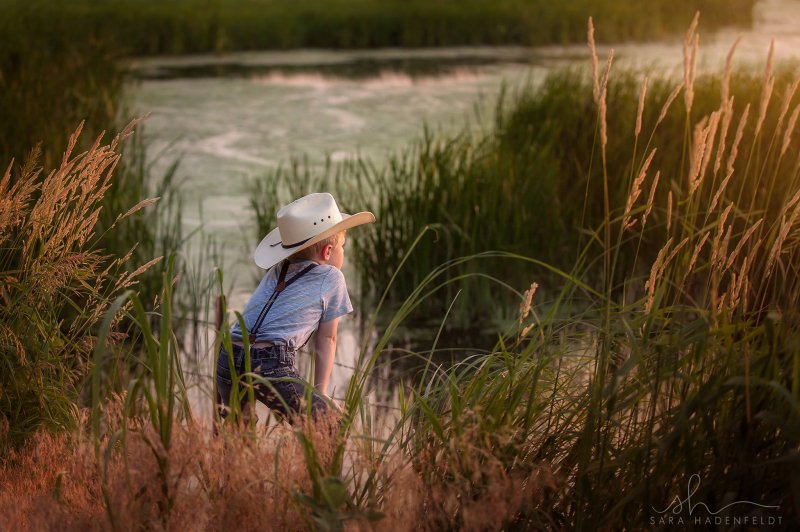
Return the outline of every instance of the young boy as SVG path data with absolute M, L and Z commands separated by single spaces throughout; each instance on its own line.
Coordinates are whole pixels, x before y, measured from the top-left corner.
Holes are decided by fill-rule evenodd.
M 341 269 L 344 257 L 345 231 L 353 227 L 376 221 L 371 212 L 361 212 L 351 216 L 340 212 L 333 197 L 326 193 L 314 193 L 298 199 L 280 209 L 277 214 L 277 226 L 259 244 L 254 255 L 256 264 L 267 271 L 245 308 L 243 316 L 247 331 L 242 332 L 237 322 L 231 329 L 234 370 L 239 377 L 245 373 L 243 335 L 247 333 L 250 343 L 251 368 L 254 373 L 268 380 L 277 393 L 277 397 L 266 385 L 255 383 L 255 397 L 285 419 L 292 419 L 303 412 L 302 403 L 307 396 L 305 383 L 289 382 L 284 378 L 301 379 L 294 368 L 295 354 L 316 331 L 314 343 L 315 356 L 314 389 L 311 399 L 314 417 L 329 406 L 322 398 L 326 394 L 335 355 L 337 330 L 340 317 L 353 310 Z M 232 385 L 232 375 L 228 352 L 222 347 L 217 362 L 217 397 L 222 417 L 227 415 Z M 247 394 L 243 392 L 241 402 L 243 414 L 247 416 L 253 405 L 247 405 Z

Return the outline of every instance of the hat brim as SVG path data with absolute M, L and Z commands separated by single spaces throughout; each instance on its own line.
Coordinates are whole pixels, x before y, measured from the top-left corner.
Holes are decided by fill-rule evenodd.
M 257 247 L 254 253 L 254 261 L 261 269 L 268 269 L 288 257 L 342 231 L 361 225 L 375 222 L 375 215 L 370 212 L 360 212 L 353 215 L 341 213 L 342 221 L 310 239 L 300 246 L 287 249 L 281 246 L 281 237 L 277 227 L 264 237 Z

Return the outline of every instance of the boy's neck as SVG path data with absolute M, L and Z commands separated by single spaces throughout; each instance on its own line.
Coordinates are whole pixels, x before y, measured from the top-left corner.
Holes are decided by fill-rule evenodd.
M 329 261 L 327 261 L 321 257 L 318 256 L 314 257 L 309 257 L 300 259 L 296 259 L 290 262 L 292 263 L 296 263 L 305 262 L 309 261 L 317 263 L 319 265 L 324 265 L 329 263 Z

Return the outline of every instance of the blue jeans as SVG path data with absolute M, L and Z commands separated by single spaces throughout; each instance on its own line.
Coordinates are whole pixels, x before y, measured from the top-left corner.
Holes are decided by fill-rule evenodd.
M 255 398 L 277 413 L 282 418 L 292 422 L 295 417 L 306 411 L 304 403 L 307 398 L 307 390 L 308 384 L 303 381 L 294 369 L 295 353 L 282 344 L 264 348 L 250 348 L 252 373 L 267 380 L 275 390 L 260 382 L 253 381 Z M 233 382 L 229 359 L 227 351 L 222 347 L 219 353 L 217 363 L 217 402 L 221 417 L 227 416 Z M 244 407 L 248 400 L 245 373 L 245 350 L 241 346 L 233 345 L 233 356 L 234 368 L 239 380 L 240 405 Z M 329 407 L 322 398 L 314 391 L 311 396 L 311 409 L 314 418 Z M 295 379 L 301 382 L 293 382 L 286 379 Z

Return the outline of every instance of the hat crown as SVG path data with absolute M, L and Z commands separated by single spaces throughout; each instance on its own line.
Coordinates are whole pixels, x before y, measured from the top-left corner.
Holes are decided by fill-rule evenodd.
M 342 221 L 342 215 L 332 195 L 328 193 L 313 193 L 296 200 L 280 208 L 277 214 L 277 223 L 283 245 L 290 246 L 301 243 L 327 230 Z

